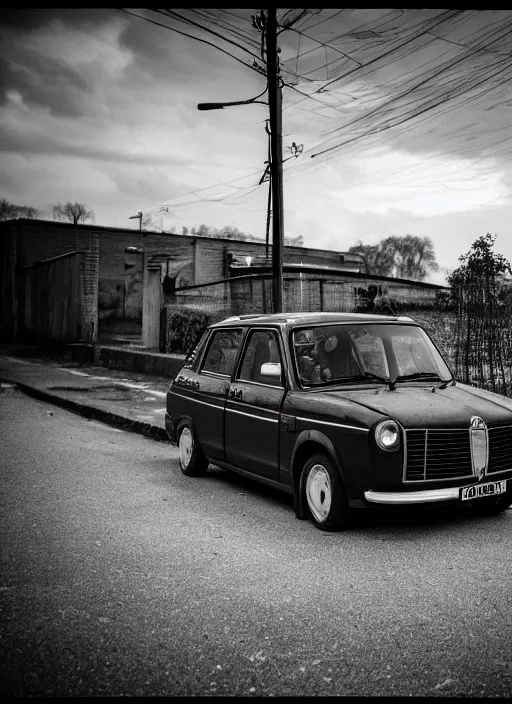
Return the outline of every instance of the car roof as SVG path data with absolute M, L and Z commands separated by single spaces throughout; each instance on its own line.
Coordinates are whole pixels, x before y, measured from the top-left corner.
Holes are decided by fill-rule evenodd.
M 250 314 L 230 317 L 211 326 L 215 328 L 220 327 L 238 325 L 255 325 L 262 326 L 271 324 L 281 326 L 322 323 L 347 323 L 396 322 L 415 323 L 413 319 L 407 316 L 400 316 L 354 313 L 328 312 L 299 312 L 291 313 L 259 314 Z

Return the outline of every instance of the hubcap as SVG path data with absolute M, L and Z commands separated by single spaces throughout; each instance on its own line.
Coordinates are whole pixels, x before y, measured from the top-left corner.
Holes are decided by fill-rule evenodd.
M 308 505 L 315 519 L 320 523 L 325 522 L 330 510 L 332 496 L 330 478 L 328 472 L 322 465 L 316 464 L 310 469 L 306 483 L 306 494 Z
M 193 448 L 193 439 L 192 434 L 189 428 L 185 427 L 182 431 L 179 438 L 179 449 L 180 463 L 182 468 L 186 469 L 190 462 L 192 454 Z

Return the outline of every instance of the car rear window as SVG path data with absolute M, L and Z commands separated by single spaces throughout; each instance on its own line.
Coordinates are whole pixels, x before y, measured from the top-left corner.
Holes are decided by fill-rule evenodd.
M 241 337 L 241 329 L 230 330 L 218 330 L 213 333 L 207 352 L 202 365 L 201 371 L 216 373 L 224 375 L 231 375 L 238 349 Z

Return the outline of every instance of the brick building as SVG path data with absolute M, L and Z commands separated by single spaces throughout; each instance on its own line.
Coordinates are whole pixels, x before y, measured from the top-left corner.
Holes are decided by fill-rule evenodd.
M 18 219 L 0 223 L 0 272 L 2 276 L 2 305 L 0 311 L 0 332 L 13 338 L 21 322 L 19 281 L 16 272 L 35 263 L 76 252 L 82 254 L 81 275 L 81 322 L 82 337 L 94 341 L 100 332 L 121 323 L 140 327 L 142 320 L 144 271 L 157 264 L 160 268 L 162 283 L 166 280 L 177 293 L 176 301 L 186 303 L 200 303 L 205 294 L 211 299 L 212 289 L 190 288 L 244 274 L 264 271 L 267 264 L 265 243 L 218 238 L 150 232 L 83 224 L 78 225 L 53 221 Z M 283 254 L 284 290 L 290 292 L 290 302 L 299 301 L 295 289 L 304 291 L 304 279 L 325 280 L 325 284 L 318 284 L 318 294 L 311 294 L 310 309 L 316 309 L 334 279 L 339 283 L 345 281 L 347 292 L 369 282 L 361 273 L 362 262 L 357 255 L 313 248 L 285 246 Z M 441 287 L 413 282 L 397 282 L 388 278 L 387 283 L 410 289 L 411 297 L 420 294 L 431 296 Z M 248 286 L 239 281 L 237 295 L 247 297 Z M 223 298 L 232 287 L 219 283 Z M 265 296 L 265 288 L 260 288 L 260 298 Z
M 265 256 L 265 243 L 260 243 L 152 232 L 144 233 L 131 229 L 111 228 L 87 224 L 76 225 L 52 221 L 20 219 L 0 223 L 0 256 L 2 260 L 3 284 L 2 328 L 12 330 L 15 304 L 15 285 L 14 266 L 25 267 L 75 251 L 84 252 L 87 260 L 84 273 L 82 305 L 90 309 L 93 302 L 99 319 L 99 330 L 113 320 L 132 320 L 136 323 L 141 324 L 143 263 L 156 259 L 162 263 L 162 274 L 173 279 L 177 287 L 199 284 L 230 277 L 230 268 L 241 261 L 246 265 L 247 257 L 257 259 Z M 284 247 L 284 261 L 340 266 L 340 255 L 335 252 L 308 248 Z M 342 265 L 351 270 L 359 268 L 358 257 L 353 257 L 351 263 Z M 95 315 L 89 310 L 89 319 Z

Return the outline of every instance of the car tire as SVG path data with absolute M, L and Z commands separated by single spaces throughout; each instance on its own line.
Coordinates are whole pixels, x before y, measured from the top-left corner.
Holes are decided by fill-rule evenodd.
M 348 502 L 338 469 L 334 463 L 326 454 L 315 454 L 304 463 L 301 475 L 301 486 L 305 494 L 305 501 L 312 521 L 318 529 L 328 531 L 339 531 L 348 528 L 351 523 L 351 514 L 348 507 Z
M 507 509 L 512 505 L 512 490 L 508 489 L 504 493 L 494 497 L 484 498 L 474 501 L 472 507 L 475 514 L 482 516 L 490 516 L 497 515 Z
M 181 470 L 186 476 L 195 477 L 202 476 L 207 472 L 208 462 L 197 439 L 197 436 L 193 427 L 189 422 L 185 422 L 178 428 L 178 436 L 179 462 Z

